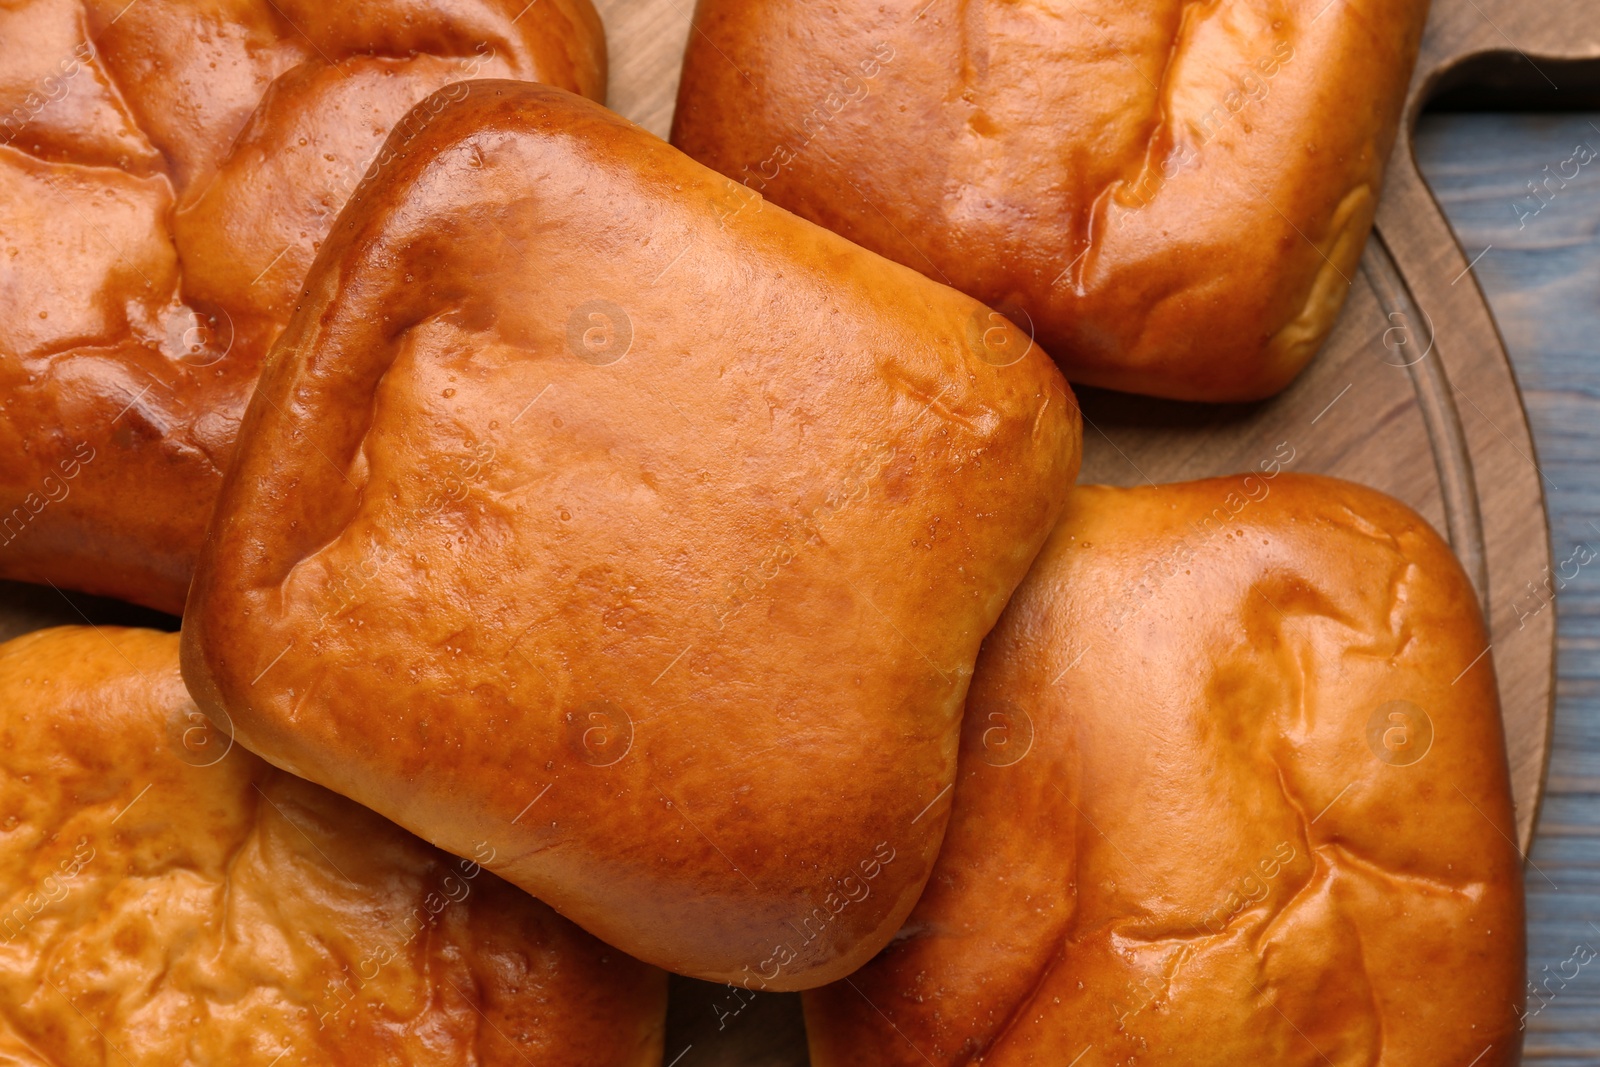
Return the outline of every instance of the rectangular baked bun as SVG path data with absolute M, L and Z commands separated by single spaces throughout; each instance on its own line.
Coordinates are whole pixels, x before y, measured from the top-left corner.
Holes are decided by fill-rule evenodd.
M 1072 382 L 1187 400 L 1238 402 L 1280 391 L 1314 355 L 1339 315 L 1370 230 L 1426 17 L 1428 0 L 1141 0 L 962 0 L 699 0 L 683 69 L 671 140 L 684 151 L 773 202 L 1005 311 L 1052 353 Z
M 294 309 L 316 251 L 365 177 L 388 166 L 384 140 L 416 104 L 449 85 L 476 78 L 516 78 L 556 85 L 604 100 L 607 55 L 601 18 L 587 0 L 11 0 L 0 5 L 0 230 L 5 273 L 0 293 L 0 576 L 121 598 L 177 615 L 263 357 Z M 402 127 L 402 145 L 420 128 Z
M 697 978 L 784 990 L 823 984 L 851 972 L 884 945 L 916 901 L 941 841 L 946 807 L 924 810 L 953 781 L 963 700 L 980 644 L 1052 528 L 1078 470 L 1082 432 L 1075 400 L 1048 355 L 982 304 L 781 210 L 748 202 L 738 186 L 598 105 L 550 86 L 474 80 L 429 99 L 425 129 L 341 216 L 253 398 L 190 594 L 184 632 L 184 678 L 206 712 L 229 715 L 249 748 L 461 854 L 490 839 L 503 858 L 491 868 L 630 955 Z
M 82 1067 L 87 1064 L 283 1067 L 291 1064 L 456 1067 L 658 1067 L 662 1063 L 666 976 L 601 943 L 477 863 L 448 855 L 345 798 L 271 767 L 198 712 L 178 675 L 178 635 L 135 629 L 69 627 L 33 633 L 0 646 L 0 1063 L 22 1067 Z
M 1280 473 L 1130 489 L 1082 487 L 982 651 L 970 696 L 950 830 L 927 892 L 894 943 L 847 983 L 807 994 L 806 1011 L 814 1067 L 1056 1065 L 1129 1063 L 1210 1067 L 1327 1065 L 1506 1067 L 1518 1059 L 1524 966 L 1523 894 L 1495 681 L 1479 604 L 1452 553 L 1420 517 L 1390 498 L 1344 481 Z

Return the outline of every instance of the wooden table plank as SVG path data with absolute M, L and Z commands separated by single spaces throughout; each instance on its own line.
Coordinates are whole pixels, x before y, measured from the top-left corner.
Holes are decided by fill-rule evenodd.
M 1557 707 L 1548 788 L 1528 869 L 1530 918 L 1529 976 L 1555 992 L 1529 1021 L 1525 1062 L 1543 1067 L 1590 1067 L 1600 1060 L 1600 956 L 1582 966 L 1567 963 L 1579 945 L 1587 953 L 1600 950 L 1600 352 L 1600 153 L 1563 184 L 1558 177 L 1536 201 L 1528 186 L 1560 172 L 1578 144 L 1600 151 L 1600 112 L 1551 115 L 1425 115 L 1415 139 L 1417 158 L 1469 257 L 1481 254 L 1472 272 L 1487 296 L 1518 374 L 1544 476 L 1556 568 L 1579 552 L 1552 599 L 1558 624 Z

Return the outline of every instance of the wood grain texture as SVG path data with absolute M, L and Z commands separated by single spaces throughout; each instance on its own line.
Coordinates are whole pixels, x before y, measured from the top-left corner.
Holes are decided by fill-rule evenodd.
M 1524 1062 L 1560 1067 L 1578 1067 L 1600 1061 L 1600 959 L 1581 967 L 1567 963 L 1578 946 L 1600 951 L 1600 464 L 1600 358 L 1600 159 L 1577 169 L 1576 177 L 1554 184 L 1535 201 L 1527 183 L 1543 181 L 1546 166 L 1557 172 L 1580 144 L 1600 150 L 1600 112 L 1558 115 L 1427 115 L 1417 129 L 1416 150 L 1422 170 L 1469 256 L 1482 255 L 1473 267 L 1511 353 L 1531 423 L 1549 507 L 1553 555 L 1558 569 L 1553 597 L 1536 574 L 1524 610 L 1544 601 L 1558 622 L 1558 673 L 1554 740 L 1546 795 L 1528 870 L 1530 980 L 1548 983 L 1554 995 L 1529 1021 Z
M 1590 83 L 1600 52 L 1600 27 L 1587 4 L 1572 2 L 1520 4 L 1503 0 L 1438 0 L 1433 8 L 1378 213 L 1376 238 L 1394 265 L 1410 298 L 1425 312 L 1445 394 L 1469 447 L 1467 459 L 1477 491 L 1487 585 L 1485 599 L 1500 686 L 1523 847 L 1529 843 L 1548 749 L 1554 661 L 1554 612 L 1532 610 L 1527 583 L 1541 581 L 1552 565 L 1548 552 L 1526 547 L 1548 533 L 1542 497 L 1551 482 L 1538 468 L 1518 390 L 1492 316 L 1469 270 L 1471 254 L 1458 244 L 1419 170 L 1411 145 L 1416 121 L 1427 101 L 1442 90 L 1467 83 L 1517 83 L 1518 77 L 1559 94 L 1558 78 L 1569 83 L 1569 94 Z M 1462 539 L 1451 529 L 1452 542 L 1462 551 Z
M 685 44 L 692 29 L 693 0 L 594 0 L 606 25 L 610 72 L 607 105 L 662 138 L 668 137 L 676 98 Z

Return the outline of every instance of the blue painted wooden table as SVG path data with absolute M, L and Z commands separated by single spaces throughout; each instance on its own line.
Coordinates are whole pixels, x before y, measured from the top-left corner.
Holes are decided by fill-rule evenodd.
M 1545 1067 L 1590 1067 L 1600 1062 L 1600 350 L 1600 113 L 1443 114 L 1423 116 L 1415 141 L 1419 162 L 1469 257 L 1507 344 L 1528 412 L 1545 481 L 1556 573 L 1553 606 L 1558 619 L 1556 719 L 1547 790 L 1529 867 L 1529 981 L 1544 993 L 1530 997 L 1524 1062 Z

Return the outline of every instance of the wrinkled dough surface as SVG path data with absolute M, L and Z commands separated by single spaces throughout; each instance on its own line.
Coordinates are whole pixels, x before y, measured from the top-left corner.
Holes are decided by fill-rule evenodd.
M 506 0 L 388 0 L 382 3 L 302 5 L 271 0 L 199 0 L 129 4 L 124 0 L 25 0 L 0 9 L 0 394 L 0 451 L 15 460 L 0 468 L 0 575 L 113 595 L 177 614 L 259 362 L 291 312 L 306 272 L 339 211 L 369 172 L 383 165 L 383 139 L 414 105 L 450 83 L 476 77 L 513 77 L 550 82 L 598 97 L 604 95 L 604 43 L 589 0 L 546 0 L 529 7 Z
M 1012 314 L 1053 355 L 1073 382 L 1189 400 L 1231 401 L 1263 398 L 1282 389 L 1312 356 L 1337 319 L 1364 245 L 1426 17 L 1427 0 L 1211 0 L 1038 0 L 850 0 L 825 5 L 799 0 L 701 0 L 681 82 L 672 142 L 770 200 Z
M 0 646 L 0 1030 L 0 1059 L 34 1067 L 322 1064 L 549 1065 L 585 1063 L 638 1067 L 661 1063 L 665 976 L 601 944 L 472 862 L 445 855 L 363 808 L 263 763 L 198 714 L 178 675 L 176 634 L 83 627 L 44 631 Z
M 1228 1067 L 1249 1063 L 1374 1067 L 1515 1062 L 1520 1042 L 1524 937 L 1522 892 L 1495 684 L 1479 609 L 1458 563 L 1420 517 L 1378 493 L 1334 480 L 1278 473 L 1127 490 L 1083 486 L 983 649 L 969 702 L 951 829 L 927 891 L 896 942 L 850 981 L 807 995 L 808 1026 L 817 1067 L 913 1064 L 1011 1066 L 1080 1063 Z

